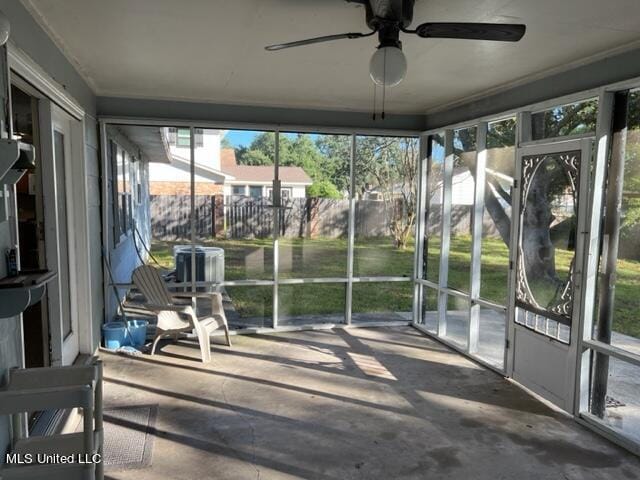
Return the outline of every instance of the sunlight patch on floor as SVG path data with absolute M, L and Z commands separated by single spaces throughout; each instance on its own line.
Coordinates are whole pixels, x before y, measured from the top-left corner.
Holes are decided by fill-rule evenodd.
M 365 375 L 372 376 L 389 380 L 397 381 L 397 378 L 376 359 L 372 356 L 349 352 L 348 353 L 349 357 L 353 360 L 356 365 Z

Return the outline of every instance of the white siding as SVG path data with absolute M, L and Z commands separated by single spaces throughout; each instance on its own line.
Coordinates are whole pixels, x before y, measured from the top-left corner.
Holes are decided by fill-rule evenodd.
M 304 186 L 295 186 L 290 188 L 292 188 L 292 198 L 305 198 L 306 196 L 306 187 Z M 284 185 L 283 187 L 284 189 L 288 186 Z

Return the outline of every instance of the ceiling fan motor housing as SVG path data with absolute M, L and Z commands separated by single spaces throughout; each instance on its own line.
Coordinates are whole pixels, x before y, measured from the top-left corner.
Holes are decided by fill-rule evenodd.
M 403 28 L 408 28 L 413 20 L 413 12 L 415 0 L 365 0 L 362 2 L 365 6 L 366 14 L 366 22 L 369 28 L 373 30 L 377 30 L 382 27 L 382 24 L 395 24 L 398 29 Z

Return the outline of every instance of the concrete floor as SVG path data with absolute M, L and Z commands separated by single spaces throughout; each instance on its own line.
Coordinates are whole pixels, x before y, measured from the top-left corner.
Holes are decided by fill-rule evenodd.
M 438 344 L 409 327 L 294 332 L 271 335 L 235 336 L 233 349 L 216 344 L 211 365 L 200 364 L 197 345 L 189 341 L 165 345 L 156 357 L 125 357 L 104 353 L 106 407 L 159 403 L 153 465 L 147 469 L 107 472 L 108 479 L 320 479 L 325 480 L 372 479 L 640 479 L 640 460 L 542 404 L 497 375 Z
M 607 396 L 614 400 L 619 406 L 607 408 L 603 421 L 623 435 L 632 438 L 635 442 L 640 442 L 640 368 L 629 363 L 610 357 Z M 505 315 L 488 309 L 482 309 L 480 315 L 479 340 L 478 350 L 475 355 L 498 369 L 504 370 L 504 361 Z M 468 313 L 459 311 L 448 312 L 447 319 L 447 334 L 444 338 L 462 348 L 466 348 L 468 324 Z M 611 344 L 626 351 L 640 355 L 640 340 L 617 332 L 613 332 Z M 424 326 L 435 335 L 437 326 L 437 312 L 427 312 L 424 316 Z

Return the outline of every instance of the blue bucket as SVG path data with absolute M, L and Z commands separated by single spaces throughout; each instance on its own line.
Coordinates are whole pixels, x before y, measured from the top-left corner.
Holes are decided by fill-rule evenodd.
M 145 320 L 129 320 L 127 323 L 127 328 L 130 341 L 132 346 L 136 347 L 140 347 L 146 344 L 146 333 L 149 322 Z
M 106 348 L 114 350 L 124 346 L 128 345 L 127 330 L 127 325 L 123 322 L 107 322 L 102 327 L 102 331 L 104 340 L 104 344 Z

